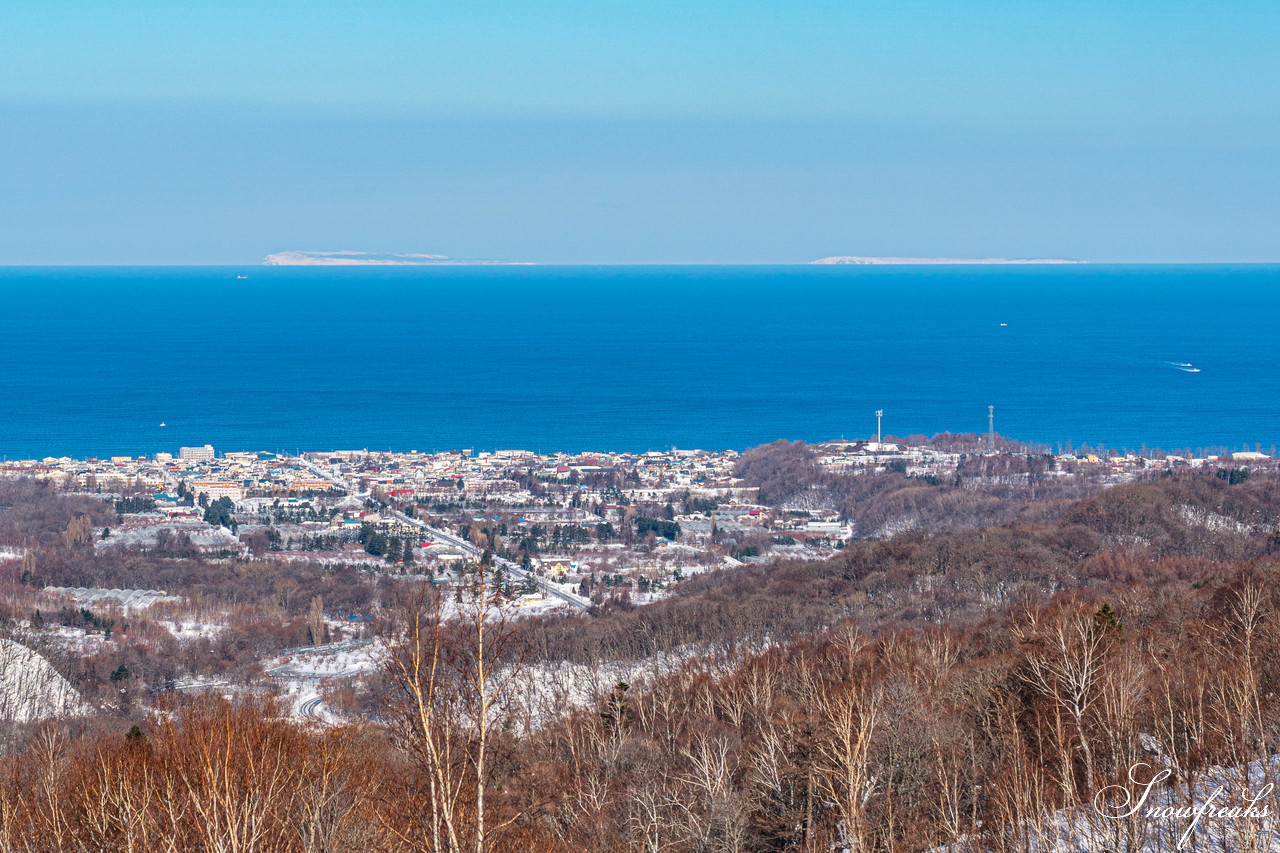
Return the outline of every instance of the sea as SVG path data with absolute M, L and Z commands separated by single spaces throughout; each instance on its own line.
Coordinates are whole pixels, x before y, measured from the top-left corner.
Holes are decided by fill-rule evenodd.
M 811 441 L 874 436 L 878 409 L 886 436 L 987 431 L 990 405 L 997 433 L 1057 450 L 1085 447 L 1173 452 L 1272 449 L 1280 442 L 1280 266 L 1276 265 L 1090 265 L 910 266 L 0 267 L 0 456 L 10 459 L 150 454 L 209 443 L 220 451 L 528 449 L 532 451 L 742 449 L 781 438 Z

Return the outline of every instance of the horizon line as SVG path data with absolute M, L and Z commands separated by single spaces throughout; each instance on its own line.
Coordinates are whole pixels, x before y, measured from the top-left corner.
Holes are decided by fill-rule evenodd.
M 980 266 L 1043 267 L 1159 266 L 1280 266 L 1280 260 L 1211 260 L 1173 261 L 1169 260 L 1036 262 L 1017 259 L 956 259 L 964 262 L 956 263 L 952 260 L 934 263 L 919 260 L 903 263 L 839 264 L 821 264 L 810 261 L 653 261 L 649 262 L 611 261 L 584 261 L 400 264 L 389 263 L 339 264 L 300 264 L 270 265 L 259 262 L 108 262 L 104 263 L 82 262 L 0 263 L 0 269 L 19 268 L 99 268 L 108 267 L 131 268 L 143 267 L 164 268 L 250 268 L 257 269 L 304 268 L 313 269 L 410 268 L 415 269 L 449 267 L 693 267 L 787 267 L 791 266 L 837 268 L 880 266 L 932 266 L 965 267 Z
M 900 266 L 942 266 L 966 268 L 973 266 L 998 266 L 1021 269 L 1029 266 L 1059 268 L 1063 266 L 1097 268 L 1105 266 L 1280 266 L 1280 260 L 1247 261 L 1209 260 L 1177 261 L 1155 260 L 1125 261 L 1072 261 L 1068 263 L 1004 263 L 976 260 L 963 263 L 916 263 L 838 264 L 815 264 L 811 261 L 547 261 L 525 261 L 521 263 L 497 264 L 292 264 L 230 263 L 224 260 L 217 263 L 78 263 L 0 264 L 0 269 L 310 269 L 386 269 L 491 268 L 552 269 L 567 266 L 606 266 L 610 268 L 686 268 L 690 266 L 740 266 L 747 269 L 756 266 L 801 266 L 826 269 L 864 269 L 872 266 L 896 268 Z

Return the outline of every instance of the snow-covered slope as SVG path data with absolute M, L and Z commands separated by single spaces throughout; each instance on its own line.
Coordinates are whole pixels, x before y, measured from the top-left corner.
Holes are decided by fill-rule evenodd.
M 50 663 L 37 653 L 23 645 L 7 639 L 0 639 L 0 722 L 30 722 L 55 717 L 77 716 L 89 713 L 91 709 L 69 682 L 58 673 Z

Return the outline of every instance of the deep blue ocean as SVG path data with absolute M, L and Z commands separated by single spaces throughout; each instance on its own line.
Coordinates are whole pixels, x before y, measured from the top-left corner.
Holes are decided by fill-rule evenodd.
M 815 440 L 874 435 L 874 410 L 883 409 L 886 435 L 985 431 L 988 405 L 995 405 L 997 432 L 1057 448 L 1067 442 L 1114 447 L 1269 449 L 1280 442 L 1280 266 L 764 267 L 0 268 L 0 456 L 144 454 L 211 442 L 218 450 L 523 448 L 533 450 L 740 449 L 779 438 Z

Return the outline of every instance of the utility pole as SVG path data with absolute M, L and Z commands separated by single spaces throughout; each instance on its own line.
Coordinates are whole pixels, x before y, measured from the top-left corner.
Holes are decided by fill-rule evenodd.
M 993 454 L 995 451 L 994 420 L 994 405 L 988 405 L 989 415 L 989 425 L 987 439 L 987 452 Z
M 883 409 L 879 409 L 875 412 L 877 419 L 877 450 L 879 450 L 882 442 L 882 438 L 881 423 L 883 415 Z

